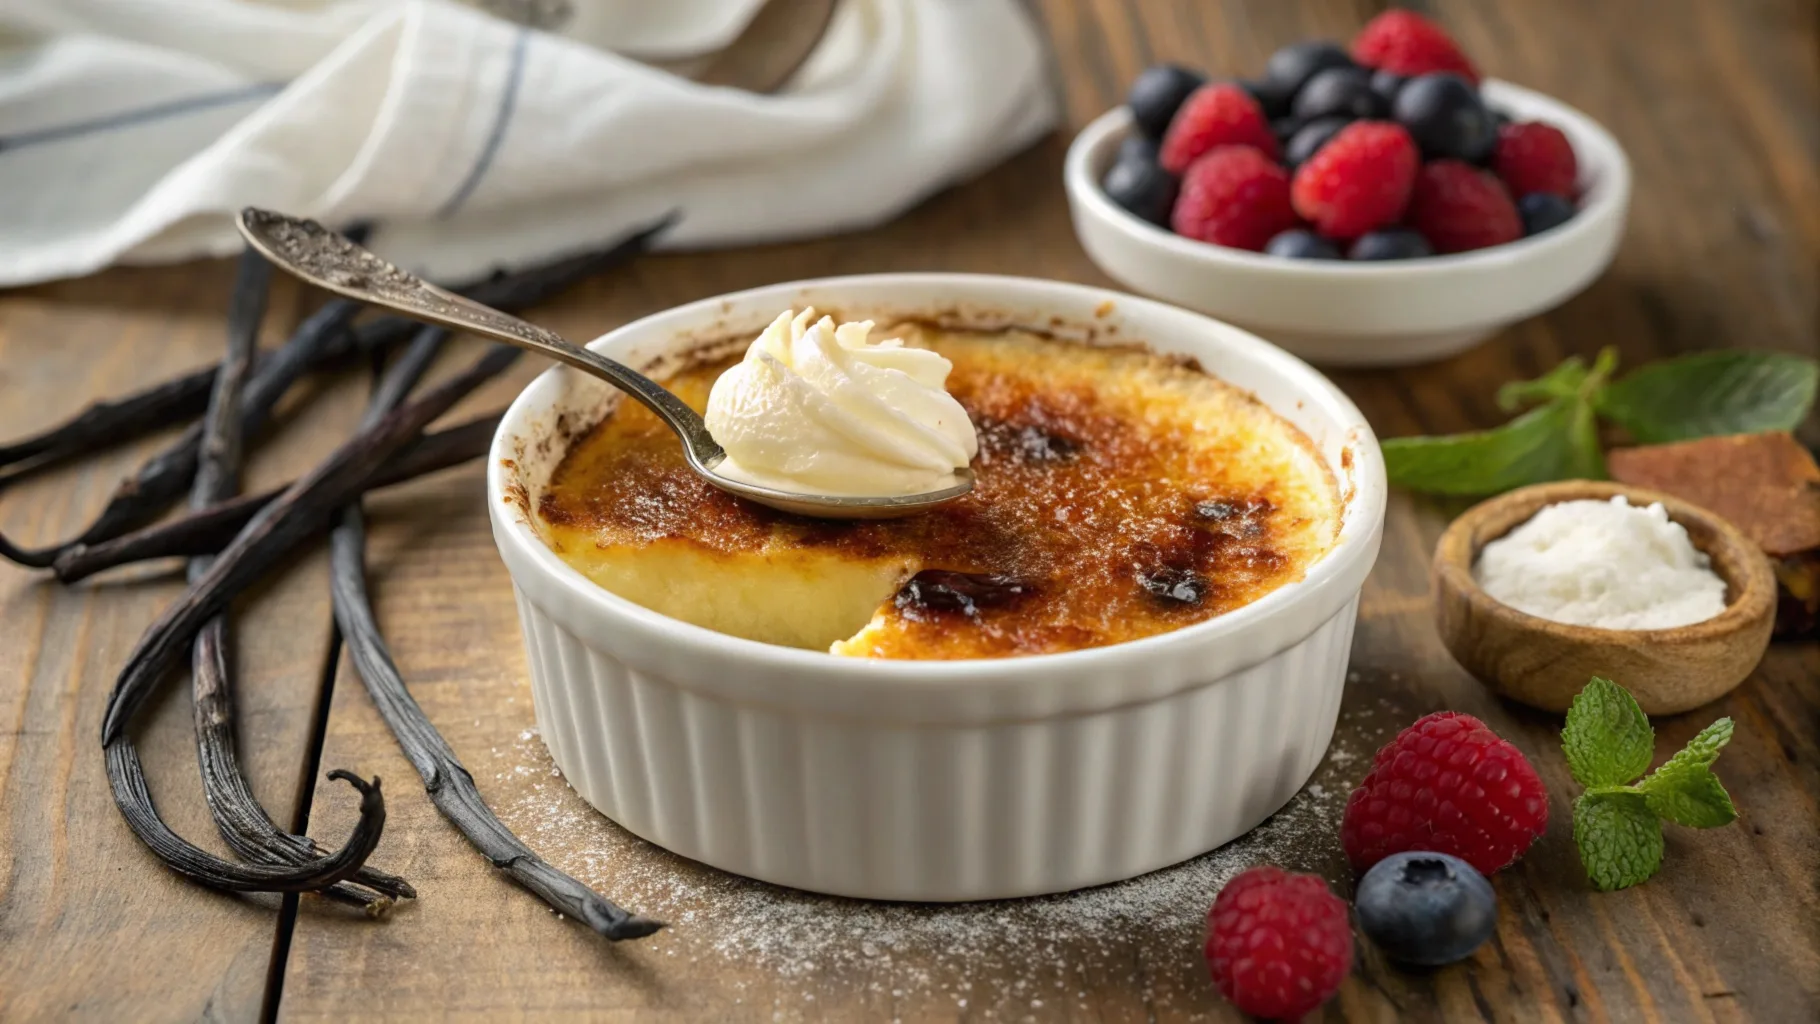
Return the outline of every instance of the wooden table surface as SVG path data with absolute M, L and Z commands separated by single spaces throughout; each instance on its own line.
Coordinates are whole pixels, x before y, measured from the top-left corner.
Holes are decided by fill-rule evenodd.
M 1551 828 L 1519 865 L 1499 875 L 1500 931 L 1469 963 L 1421 975 L 1391 968 L 1368 948 L 1327 1017 L 1348 1020 L 1820 1020 L 1820 647 L 1779 644 L 1744 686 L 1709 708 L 1656 722 L 1663 756 L 1721 713 L 1738 723 L 1718 770 L 1741 808 L 1741 821 L 1707 833 L 1669 828 L 1666 864 L 1654 881 L 1620 893 L 1592 894 L 1577 863 L 1568 825 L 1572 785 L 1557 746 L 1558 719 L 1496 701 L 1448 659 L 1432 630 L 1425 567 L 1450 510 L 1398 494 L 1364 602 L 1343 716 L 1332 753 L 1307 791 L 1261 831 L 1200 860 L 1121 887 L 1040 901 L 944 909 L 828 901 L 719 875 L 630 838 L 587 808 L 554 773 L 536 737 L 513 598 L 489 536 L 477 464 L 370 499 L 378 612 L 413 691 L 505 818 L 551 861 L 673 927 L 646 942 L 613 945 L 555 914 L 495 873 L 434 810 L 332 640 L 323 550 L 314 549 L 236 605 L 242 746 L 256 790 L 276 819 L 338 844 L 354 818 L 349 790 L 322 777 L 333 766 L 385 777 L 390 815 L 374 864 L 412 879 L 422 897 L 376 922 L 313 898 L 231 897 L 194 887 L 160 868 L 113 808 L 96 739 L 103 698 L 129 647 L 180 586 L 171 566 L 117 572 L 69 589 L 6 564 L 0 580 L 0 1020 L 104 1020 L 595 1017 L 618 1020 L 1236 1020 L 1206 982 L 1197 947 L 1201 916 L 1223 878 L 1256 859 L 1317 871 L 1351 892 L 1336 834 L 1339 806 L 1389 732 L 1435 708 L 1470 710 L 1525 749 L 1553 791 Z M 1719 345 L 1816 352 L 1820 218 L 1820 29 L 1812 0 L 1436 0 L 1428 4 L 1489 73 L 1552 93 L 1603 121 L 1630 151 L 1637 177 L 1629 231 L 1614 267 L 1584 294 L 1462 356 L 1420 369 L 1335 374 L 1383 436 L 1494 425 L 1496 384 L 1614 344 L 1627 362 Z M 1051 140 L 873 231 L 817 242 L 651 259 L 588 282 L 533 317 L 578 338 L 687 300 L 768 282 L 853 271 L 982 270 L 1106 284 L 1071 236 L 1059 175 L 1067 135 L 1116 101 L 1137 69 L 1165 58 L 1221 71 L 1256 72 L 1274 47 L 1314 34 L 1345 38 L 1382 5 L 1364 0 L 1043 0 L 1035 5 L 1055 45 L 1068 125 Z M 218 358 L 232 268 L 211 263 L 123 271 L 0 295 L 0 438 L 21 435 L 97 398 Z M 149 441 L 0 490 L 0 530 L 30 543 L 65 537 L 92 513 Z M 365 380 L 348 378 L 301 387 L 257 452 L 248 487 L 276 484 L 322 456 L 358 419 Z M 215 843 L 198 784 L 185 686 L 171 684 L 146 718 L 141 746 L 158 804 L 184 836 Z M 279 281 L 263 339 L 274 345 L 318 299 Z M 528 362 L 455 415 L 501 405 L 538 368 Z

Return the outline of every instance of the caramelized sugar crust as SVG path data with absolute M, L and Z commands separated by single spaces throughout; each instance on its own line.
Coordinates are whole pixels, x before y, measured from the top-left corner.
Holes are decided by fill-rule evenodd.
M 627 402 L 571 447 L 540 502 L 539 513 L 554 548 L 579 569 L 624 549 L 677 543 L 729 558 L 716 568 L 731 573 L 787 554 L 900 564 L 897 588 L 858 635 L 834 645 L 835 654 L 922 659 L 1011 656 L 1101 646 L 1173 630 L 1243 606 L 1299 576 L 1332 545 L 1339 526 L 1339 501 L 1332 475 L 1306 438 L 1251 397 L 1190 366 L 1137 350 L 1096 348 L 1022 332 L 962 333 L 906 322 L 876 334 L 941 351 L 954 365 L 948 387 L 974 420 L 981 442 L 973 494 L 930 514 L 894 521 L 832 522 L 793 516 L 739 501 L 699 480 L 684 464 L 676 439 L 643 408 Z M 727 361 L 684 370 L 667 383 L 698 410 Z

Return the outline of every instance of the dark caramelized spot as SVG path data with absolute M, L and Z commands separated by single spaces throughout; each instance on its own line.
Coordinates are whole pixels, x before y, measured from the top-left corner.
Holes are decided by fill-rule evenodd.
M 1243 500 L 1210 499 L 1197 502 L 1192 509 L 1192 519 L 1214 526 L 1219 533 L 1238 538 L 1255 538 L 1263 536 L 1268 532 L 1269 518 L 1276 508 L 1269 500 L 1259 497 Z
M 943 570 L 924 570 L 917 573 L 899 590 L 894 599 L 894 606 L 908 618 L 918 619 L 930 613 L 957 613 L 977 619 L 982 608 L 1007 607 L 1034 593 L 1036 588 L 1029 582 L 1008 575 L 968 573 Z
M 874 333 L 889 338 L 904 330 L 952 360 L 949 390 L 970 415 L 980 439 L 974 492 L 929 514 L 896 520 L 840 522 L 799 518 L 740 501 L 701 482 L 683 463 L 677 441 L 646 411 L 628 402 L 570 448 L 538 506 L 554 544 L 566 542 L 571 555 L 665 541 L 762 561 L 784 550 L 853 559 L 903 560 L 915 574 L 882 608 L 865 654 L 901 658 L 991 657 L 1076 649 L 1150 636 L 1233 610 L 1298 577 L 1309 560 L 1332 543 L 1332 533 L 1312 536 L 1310 516 L 1331 516 L 1335 500 L 1330 479 L 1309 484 L 1286 473 L 1287 456 L 1259 459 L 1282 441 L 1262 436 L 1261 406 L 1193 368 L 1136 350 L 1112 352 L 1021 334 L 949 334 L 895 324 Z M 665 382 L 698 409 L 727 361 L 688 368 Z M 1320 512 L 1310 512 L 1310 487 L 1327 487 Z
M 1028 422 L 1019 424 L 992 419 L 986 419 L 976 424 L 982 448 L 988 452 L 1002 454 L 1018 461 L 1033 463 L 1049 463 L 1065 461 L 1077 455 L 1083 446 L 1080 441 L 1056 432 L 1043 425 Z
M 1194 606 L 1200 604 L 1211 588 L 1210 582 L 1199 573 L 1187 568 L 1166 566 L 1139 572 L 1137 578 L 1140 587 L 1151 596 L 1163 602 Z

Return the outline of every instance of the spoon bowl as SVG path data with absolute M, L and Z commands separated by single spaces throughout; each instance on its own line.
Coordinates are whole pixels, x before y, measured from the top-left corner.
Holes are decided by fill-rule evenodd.
M 249 244 L 280 269 L 336 294 L 399 312 L 416 319 L 474 333 L 541 354 L 613 384 L 649 409 L 680 438 L 688 466 L 708 483 L 733 495 L 789 513 L 828 519 L 887 519 L 922 513 L 971 492 L 975 479 L 970 469 L 961 467 L 952 486 L 918 494 L 891 496 L 848 496 L 793 492 L 746 484 L 715 472 L 727 454 L 713 438 L 700 415 L 662 385 L 622 363 L 577 346 L 553 332 L 431 284 L 399 268 L 361 246 L 314 221 L 247 206 L 237 219 L 238 228 Z

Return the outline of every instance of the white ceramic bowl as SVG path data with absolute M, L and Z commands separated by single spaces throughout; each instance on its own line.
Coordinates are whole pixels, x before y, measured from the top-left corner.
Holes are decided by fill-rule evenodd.
M 1352 263 L 1281 258 L 1198 242 L 1140 220 L 1108 200 L 1099 183 L 1132 127 L 1128 111 L 1122 106 L 1098 118 L 1078 134 L 1066 157 L 1064 175 L 1076 232 L 1089 257 L 1108 275 L 1139 291 L 1226 319 L 1312 361 L 1341 366 L 1401 365 L 1441 358 L 1464 350 L 1510 324 L 1559 305 L 1591 283 L 1610 262 L 1622 234 L 1631 188 L 1631 170 L 1623 150 L 1607 131 L 1580 111 L 1535 92 L 1493 79 L 1482 86 L 1488 103 L 1520 120 L 1541 120 L 1559 127 L 1572 141 L 1580 168 L 1581 210 L 1565 226 L 1515 243 L 1472 252 L 1407 261 Z
M 729 871 L 804 889 L 864 898 L 941 901 L 1024 896 L 1113 882 L 1184 860 L 1232 840 L 1277 810 L 1301 787 L 1326 751 L 1340 702 L 1359 593 L 1379 547 L 1387 488 L 1380 450 L 1352 402 L 1306 364 L 1244 332 L 1177 308 L 1100 289 L 1037 280 L 950 274 L 891 274 L 782 284 L 697 302 L 618 328 L 590 347 L 640 366 L 689 339 L 755 334 L 781 309 L 809 304 L 850 313 L 924 315 L 983 328 L 1011 323 L 1116 340 L 1143 340 L 1159 351 L 1186 354 L 1295 422 L 1319 447 L 1341 481 L 1346 504 L 1339 544 L 1301 579 L 1229 615 L 1137 642 L 1055 655 L 955 662 L 863 661 L 737 639 L 662 616 L 599 588 L 559 559 L 526 521 L 564 447 L 549 439 L 599 419 L 611 395 L 604 384 L 560 367 L 538 377 L 506 412 L 491 454 L 487 485 L 496 543 L 517 589 L 540 731 L 555 761 L 581 796 L 623 827 L 672 851 Z

